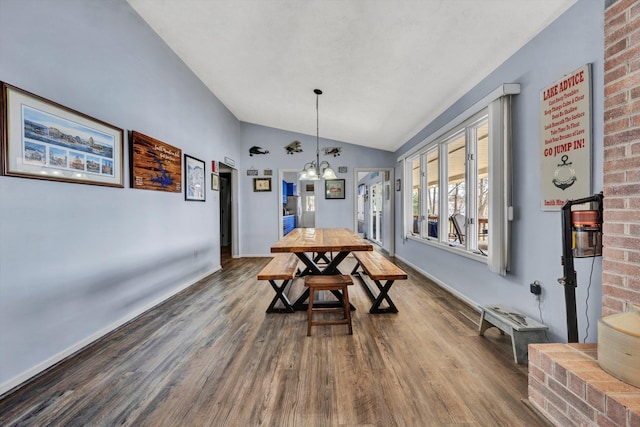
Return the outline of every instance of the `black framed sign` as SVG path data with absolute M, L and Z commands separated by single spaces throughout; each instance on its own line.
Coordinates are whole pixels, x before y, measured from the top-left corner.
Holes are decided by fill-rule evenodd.
M 186 154 L 184 155 L 185 171 L 185 200 L 190 201 L 205 201 L 205 195 L 206 191 L 205 186 L 205 162 Z
M 331 180 L 325 180 L 325 199 L 345 199 L 345 179 L 335 179 Z

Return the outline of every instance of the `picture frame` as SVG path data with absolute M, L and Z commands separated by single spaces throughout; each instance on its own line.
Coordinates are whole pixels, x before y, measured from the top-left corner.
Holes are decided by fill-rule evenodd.
M 182 150 L 159 140 L 132 130 L 130 134 L 131 146 L 131 188 L 176 193 L 182 193 Z
M 219 175 L 215 173 L 211 173 L 211 190 L 214 191 L 219 191 Z
M 253 181 L 253 188 L 254 192 L 272 192 L 271 178 L 254 178 Z
M 335 179 L 331 180 L 325 180 L 325 199 L 345 199 L 345 179 Z
M 185 182 L 184 186 L 185 194 L 185 201 L 200 201 L 204 202 L 206 199 L 205 176 L 205 162 L 187 154 L 184 154 L 184 160 Z
M 2 101 L 0 105 L 0 131 L 2 159 L 1 169 L 2 175 L 9 176 L 122 188 L 124 187 L 124 130 L 98 119 L 6 83 L 0 81 Z

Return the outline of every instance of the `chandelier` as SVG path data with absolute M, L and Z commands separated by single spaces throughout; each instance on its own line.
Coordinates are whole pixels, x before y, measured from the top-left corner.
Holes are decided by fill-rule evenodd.
M 328 161 L 324 160 L 320 163 L 319 156 L 320 158 L 319 141 L 319 120 L 318 101 L 319 97 L 323 92 L 319 89 L 314 89 L 314 93 L 316 94 L 316 115 L 317 121 L 316 144 L 316 159 L 305 164 L 302 171 L 299 176 L 299 180 L 309 180 L 313 181 L 318 180 L 322 177 L 324 179 L 336 179 L 336 176 Z

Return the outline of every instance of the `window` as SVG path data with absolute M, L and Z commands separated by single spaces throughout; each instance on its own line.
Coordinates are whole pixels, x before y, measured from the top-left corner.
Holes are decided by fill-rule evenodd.
M 486 142 L 488 134 L 487 113 L 485 110 L 480 118 L 469 124 L 464 124 L 438 140 L 410 160 L 412 181 L 412 214 L 413 218 L 412 235 L 458 247 L 477 253 L 486 255 L 487 251 L 482 249 L 483 244 L 471 236 L 481 231 L 475 224 L 487 224 L 487 207 L 485 202 L 484 210 L 480 213 L 478 200 L 488 200 L 488 191 L 486 175 L 488 168 L 487 147 Z M 439 194 L 446 194 L 445 204 L 441 207 Z M 484 149 L 477 144 L 480 138 L 485 141 Z M 477 185 L 483 185 L 481 194 Z M 479 151 L 484 152 L 480 161 Z M 445 173 L 441 180 L 440 171 Z M 441 150 L 445 155 L 439 156 Z
M 456 251 L 479 260 L 485 259 L 490 270 L 504 275 L 508 269 L 508 248 L 511 211 L 509 150 L 510 144 L 510 96 L 504 96 L 519 93 L 519 85 L 504 85 L 488 96 L 499 95 L 490 100 L 480 102 L 464 117 L 460 117 L 437 137 L 427 139 L 403 159 L 405 167 L 405 221 L 405 230 L 408 237 L 440 246 L 444 249 Z

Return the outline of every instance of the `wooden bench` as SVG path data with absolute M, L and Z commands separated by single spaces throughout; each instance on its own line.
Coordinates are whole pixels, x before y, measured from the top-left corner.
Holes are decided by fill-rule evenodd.
M 485 331 L 491 327 L 495 327 L 499 329 L 502 334 L 506 333 L 512 338 L 512 346 L 515 362 L 523 364 L 528 362 L 528 345 L 531 343 L 541 343 L 545 342 L 545 332 L 548 327 L 525 315 L 518 312 L 512 308 L 496 304 L 481 307 L 481 315 L 479 327 L 479 335 L 483 336 Z
M 284 292 L 291 283 L 295 276 L 297 271 L 298 261 L 298 257 L 293 253 L 278 253 L 272 259 L 258 274 L 258 280 L 268 280 L 275 291 L 276 295 L 271 302 L 266 311 L 267 313 L 276 312 L 294 312 L 294 308 Z M 278 300 L 283 302 L 284 308 L 274 308 Z M 276 280 L 283 280 L 279 286 Z
M 402 280 L 407 279 L 407 274 L 392 262 L 376 251 L 354 251 L 352 253 L 357 262 L 351 274 L 359 279 L 373 303 L 369 311 L 371 313 L 397 313 L 398 311 L 388 294 L 391 287 L 395 280 Z M 377 296 L 371 288 L 364 277 L 363 273 L 373 280 L 379 290 Z M 383 300 L 387 302 L 388 308 L 381 308 L 380 305 Z M 384 285 L 381 283 L 382 279 L 386 281 Z M 363 271 L 357 271 L 360 266 Z

